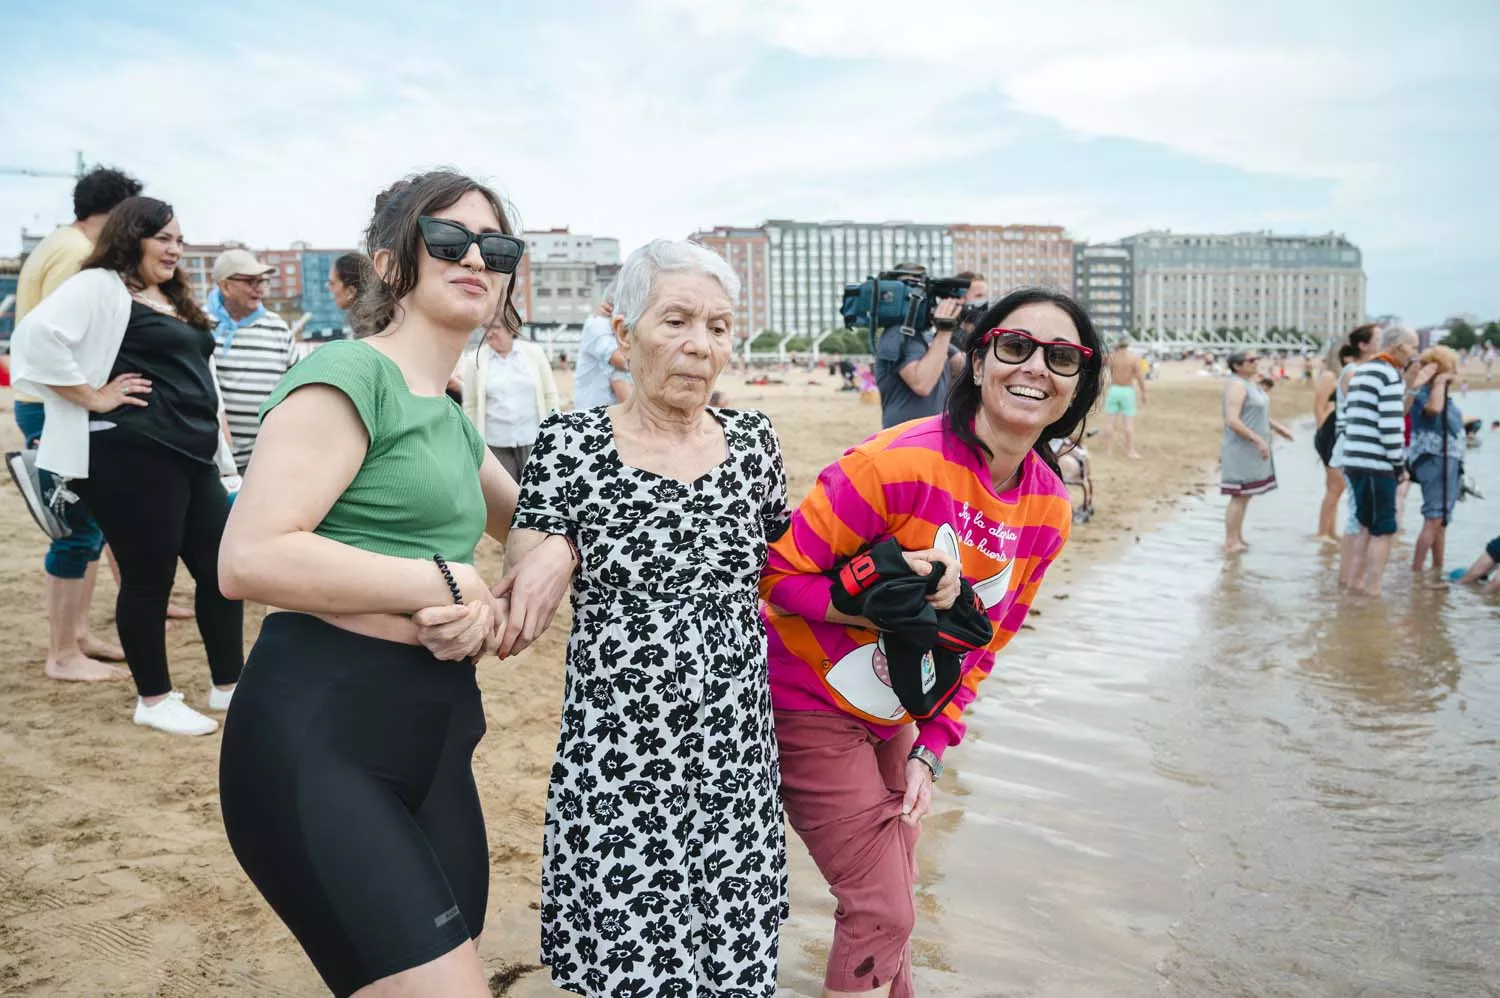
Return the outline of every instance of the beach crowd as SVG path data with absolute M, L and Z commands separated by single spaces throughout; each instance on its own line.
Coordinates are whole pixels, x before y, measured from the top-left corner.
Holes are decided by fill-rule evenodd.
M 1026 618 L 1051 567 L 1092 498 L 1083 443 L 1086 416 L 1102 405 L 1110 445 L 1140 458 L 1135 423 L 1151 369 L 1125 340 L 1107 346 L 1068 294 L 1026 287 L 991 300 L 982 275 L 968 275 L 967 300 L 939 303 L 931 330 L 873 329 L 871 369 L 837 361 L 846 388 L 878 391 L 884 428 L 823 468 L 808 496 L 793 502 L 775 429 L 764 414 L 715 405 L 714 385 L 733 357 L 739 279 L 725 260 L 697 243 L 656 239 L 632 253 L 582 333 L 571 408 L 563 406 L 547 355 L 523 336 L 512 283 L 526 248 L 497 194 L 469 177 L 442 170 L 400 179 L 375 197 L 360 253 L 339 259 L 329 286 L 349 320 L 348 336 L 313 348 L 262 302 L 273 269 L 242 248 L 221 254 L 206 301 L 195 300 L 182 267 L 183 219 L 126 173 L 101 167 L 77 181 L 74 222 L 42 240 L 22 269 L 11 355 L 16 420 L 30 450 L 11 458 L 12 475 L 51 539 L 44 572 L 50 640 L 43 670 L 53 680 L 134 682 L 133 723 L 178 736 L 222 732 L 218 785 L 227 845 L 336 996 L 489 995 L 476 943 L 485 923 L 491 860 L 472 756 L 486 729 L 479 664 L 515 657 L 548 630 L 563 599 L 572 601 L 562 707 L 543 830 L 540 954 L 556 987 L 588 996 L 769 996 L 775 993 L 780 927 L 788 916 L 786 824 L 800 837 L 838 902 L 824 995 L 910 996 L 916 843 L 948 751 L 965 738 L 965 710 Z M 1328 473 L 1317 535 L 1341 549 L 1340 581 L 1352 590 L 1378 596 L 1409 481 L 1420 486 L 1423 522 L 1411 567 L 1440 566 L 1471 434 L 1454 397 L 1458 357 L 1401 327 L 1361 327 L 1329 347 L 1315 376 L 1315 445 Z M 1231 355 L 1224 395 L 1222 471 L 1228 554 L 1244 551 L 1248 502 L 1276 486 L 1271 438 L 1293 436 L 1271 413 L 1257 355 Z M 172 679 L 163 629 L 168 617 L 195 620 L 211 679 L 193 705 Z M 116 640 L 89 631 L 86 618 L 101 560 L 117 575 Z M 485 534 L 504 545 L 503 577 L 482 578 L 473 553 Z M 179 560 L 196 583 L 192 609 L 169 603 Z M 271 608 L 245 655 L 244 601 Z M 1484 580 L 1500 558 L 1500 538 L 1460 580 Z

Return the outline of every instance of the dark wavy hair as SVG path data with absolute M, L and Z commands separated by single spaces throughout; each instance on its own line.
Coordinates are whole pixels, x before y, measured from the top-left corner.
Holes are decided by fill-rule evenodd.
M 1103 343 L 1086 311 L 1070 296 L 1057 291 L 1036 287 L 1013 290 L 993 305 L 979 318 L 965 346 L 963 370 L 954 380 L 947 404 L 944 418 L 947 430 L 961 441 L 981 460 L 987 462 L 993 455 L 976 433 L 975 422 L 981 406 L 981 387 L 974 382 L 976 362 L 988 347 L 984 334 L 1000 326 L 1019 308 L 1033 304 L 1052 304 L 1067 314 L 1078 332 L 1081 344 L 1093 352 L 1080 371 L 1072 400 L 1061 418 L 1044 428 L 1032 448 L 1050 469 L 1060 474 L 1057 460 L 1050 446 L 1052 440 L 1070 438 L 1084 421 L 1100 395 L 1102 382 Z
M 340 256 L 333 262 L 333 268 L 341 283 L 353 290 L 357 297 L 371 281 L 373 277 L 373 267 L 368 257 L 359 252 L 350 252 Z
M 390 250 L 392 259 L 387 273 L 381 274 L 374 268 L 350 311 L 350 326 L 358 338 L 382 331 L 395 321 L 402 301 L 417 285 L 420 254 L 425 254 L 417 218 L 449 208 L 468 192 L 480 192 L 496 213 L 502 233 L 516 235 L 503 203 L 492 190 L 466 176 L 446 170 L 417 175 L 397 182 L 376 197 L 374 212 L 365 235 L 366 249 L 372 257 L 379 250 Z M 501 318 L 513 333 L 519 333 L 523 321 L 512 299 L 515 281 L 511 280 L 496 318 Z
M 1360 351 L 1374 339 L 1380 327 L 1375 324 L 1363 324 L 1352 330 L 1348 335 L 1348 343 Z
M 150 196 L 133 196 L 121 201 L 110 213 L 92 252 L 80 269 L 104 269 L 116 272 L 132 292 L 145 289 L 138 270 L 143 257 L 141 242 L 155 236 L 175 217 L 172 205 Z M 214 326 L 193 297 L 189 280 L 180 264 L 169 279 L 158 287 L 174 307 L 179 318 L 196 328 L 207 330 Z

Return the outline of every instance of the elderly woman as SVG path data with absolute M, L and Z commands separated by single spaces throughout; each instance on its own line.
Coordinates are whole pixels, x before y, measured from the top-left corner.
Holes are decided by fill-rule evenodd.
M 778 439 L 764 414 L 708 408 L 710 394 L 733 349 L 732 308 L 740 283 L 723 259 L 694 243 L 655 241 L 632 254 L 622 268 L 612 321 L 637 388 L 623 403 L 550 415 L 543 423 L 525 472 L 506 557 L 518 561 L 546 534 L 566 534 L 582 555 L 572 592 L 574 622 L 567 653 L 562 722 L 546 808 L 542 886 L 542 956 L 557 987 L 590 996 L 771 996 L 775 989 L 778 931 L 786 912 L 783 821 L 757 584 L 770 543 L 786 529 L 789 513 Z
M 1434 569 L 1443 567 L 1446 528 L 1461 491 L 1461 470 L 1465 448 L 1463 415 L 1451 396 L 1452 385 L 1457 376 L 1459 357 L 1453 349 L 1439 345 L 1430 348 L 1418 357 L 1419 369 L 1410 403 L 1411 437 L 1406 459 L 1412 476 L 1421 487 L 1423 526 L 1415 544 L 1413 571 L 1420 571 L 1430 552 Z
M 1243 525 L 1250 498 L 1275 490 L 1277 484 L 1271 451 L 1273 432 L 1290 441 L 1292 435 L 1284 425 L 1270 418 L 1268 396 L 1255 377 L 1259 359 L 1245 353 L 1234 353 L 1227 359 L 1231 376 L 1226 386 L 1223 405 L 1224 430 L 1221 445 L 1221 493 L 1230 497 L 1226 512 L 1225 552 L 1231 554 L 1241 553 L 1249 547 L 1243 536 Z
M 1006 295 L 977 321 L 944 413 L 892 427 L 864 442 L 825 470 L 770 555 L 763 582 L 772 690 L 786 813 L 839 902 L 823 995 L 911 996 L 909 940 L 914 923 L 915 844 L 946 750 L 963 740 L 963 713 L 1002 650 L 1025 621 L 1047 570 L 1067 540 L 1071 522 L 1070 496 L 1059 475 L 1051 442 L 1070 438 L 1100 395 L 1102 345 L 1086 313 L 1068 296 L 1042 289 L 1022 289 Z M 902 663 L 891 634 L 878 632 L 871 620 L 835 609 L 832 573 L 868 547 L 889 538 L 898 544 L 908 565 L 920 575 L 944 574 L 930 600 L 937 610 L 951 610 L 959 594 L 981 613 L 990 637 L 961 656 L 945 696 L 910 713 L 895 689 Z M 932 657 L 910 665 L 906 676 L 919 671 L 925 689 Z

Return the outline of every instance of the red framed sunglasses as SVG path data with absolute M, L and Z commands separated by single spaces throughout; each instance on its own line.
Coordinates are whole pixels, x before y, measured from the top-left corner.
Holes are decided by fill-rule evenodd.
M 1025 331 L 998 327 L 985 332 L 983 342 L 991 345 L 993 356 L 997 361 L 1012 365 L 1024 364 L 1039 347 L 1043 350 L 1044 363 L 1051 372 L 1062 377 L 1077 376 L 1095 352 L 1087 347 L 1067 341 L 1042 341 Z

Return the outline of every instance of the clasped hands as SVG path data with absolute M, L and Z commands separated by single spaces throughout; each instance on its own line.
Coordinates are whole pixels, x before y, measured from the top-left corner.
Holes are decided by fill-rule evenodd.
M 575 563 L 571 549 L 561 537 L 550 537 L 530 552 L 513 571 L 494 586 L 489 586 L 471 565 L 449 564 L 465 602 L 425 608 L 413 615 L 419 642 L 441 661 L 465 661 L 494 654 L 503 659 L 524 650 L 546 631 L 571 583 Z

